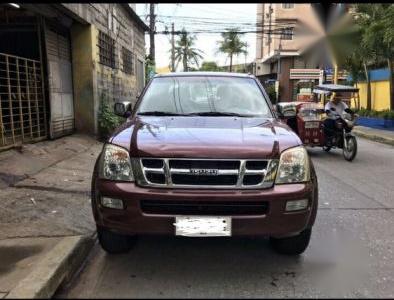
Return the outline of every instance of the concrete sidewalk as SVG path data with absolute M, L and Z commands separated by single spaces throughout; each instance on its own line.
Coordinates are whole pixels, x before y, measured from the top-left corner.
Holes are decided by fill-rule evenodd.
M 41 298 L 51 297 L 60 283 L 68 276 L 71 268 L 78 268 L 82 257 L 88 251 L 89 245 L 93 245 L 93 239 L 95 232 L 94 220 L 91 212 L 90 195 L 91 176 L 95 161 L 103 145 L 90 137 L 82 135 L 73 135 L 55 140 L 26 145 L 22 148 L 0 152 L 0 298 L 36 297 Z M 63 251 L 59 249 L 68 249 Z
M 376 129 L 368 127 L 362 126 L 355 126 L 353 130 L 353 133 L 358 136 L 369 139 L 375 141 L 387 144 L 392 145 L 394 146 L 394 131 Z

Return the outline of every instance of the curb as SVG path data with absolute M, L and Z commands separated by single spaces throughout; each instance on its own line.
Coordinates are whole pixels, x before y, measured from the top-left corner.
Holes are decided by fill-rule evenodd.
M 390 145 L 394 146 L 394 139 L 377 135 L 368 133 L 354 129 L 352 132 L 357 136 L 361 137 L 374 141 Z
M 82 236 L 72 236 L 64 238 L 50 250 L 29 275 L 18 283 L 16 287 L 10 291 L 6 298 L 7 299 L 26 298 L 34 299 L 41 298 L 51 298 L 62 283 L 71 279 L 73 275 L 79 268 L 93 246 L 95 241 L 92 237 Z

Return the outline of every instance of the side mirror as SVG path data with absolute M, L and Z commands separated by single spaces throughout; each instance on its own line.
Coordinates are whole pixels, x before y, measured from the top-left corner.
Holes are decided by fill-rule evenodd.
M 130 116 L 131 112 L 131 103 L 129 102 L 118 102 L 114 104 L 114 113 L 119 116 L 121 117 L 125 117 L 126 118 Z
M 277 104 L 275 104 L 273 105 L 274 111 L 276 114 L 278 118 L 283 119 L 284 117 L 284 116 L 281 111 Z

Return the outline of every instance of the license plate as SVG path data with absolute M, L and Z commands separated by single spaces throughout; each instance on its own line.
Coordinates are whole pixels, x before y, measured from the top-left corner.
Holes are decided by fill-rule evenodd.
M 180 236 L 197 237 L 203 237 L 226 236 L 231 236 L 231 217 L 198 216 L 176 216 L 174 225 L 176 229 L 176 235 Z
M 319 122 L 306 122 L 305 124 L 305 128 L 319 128 Z

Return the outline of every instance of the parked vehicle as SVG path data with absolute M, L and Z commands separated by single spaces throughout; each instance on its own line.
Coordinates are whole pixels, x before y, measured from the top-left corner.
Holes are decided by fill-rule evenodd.
M 324 110 L 325 98 L 319 99 L 318 95 L 325 95 L 332 92 L 349 92 L 354 93 L 359 92 L 357 88 L 339 85 L 319 85 L 314 89 L 315 101 L 299 102 L 282 102 L 277 104 L 276 110 L 279 117 L 296 132 L 305 146 L 316 147 L 321 147 L 327 152 L 334 148 L 339 148 L 343 150 L 343 155 L 346 160 L 351 161 L 354 159 L 357 153 L 357 142 L 356 137 L 351 132 L 357 119 L 357 115 L 346 114 L 342 116 L 336 113 L 335 128 L 331 140 L 327 138 L 324 132 L 324 120 L 327 116 Z
M 299 138 L 289 127 L 277 119 L 266 93 L 257 79 L 253 75 L 231 73 L 191 72 L 155 76 L 145 88 L 127 120 L 113 135 L 104 146 L 95 166 L 92 182 L 92 206 L 100 244 L 108 253 L 117 253 L 129 250 L 132 242 L 139 235 L 163 235 L 197 237 L 224 236 L 269 236 L 274 249 L 285 254 L 300 254 L 307 248 L 315 220 L 318 204 L 318 184 L 313 164 Z M 130 103 L 115 103 L 115 113 L 123 117 L 131 110 Z

